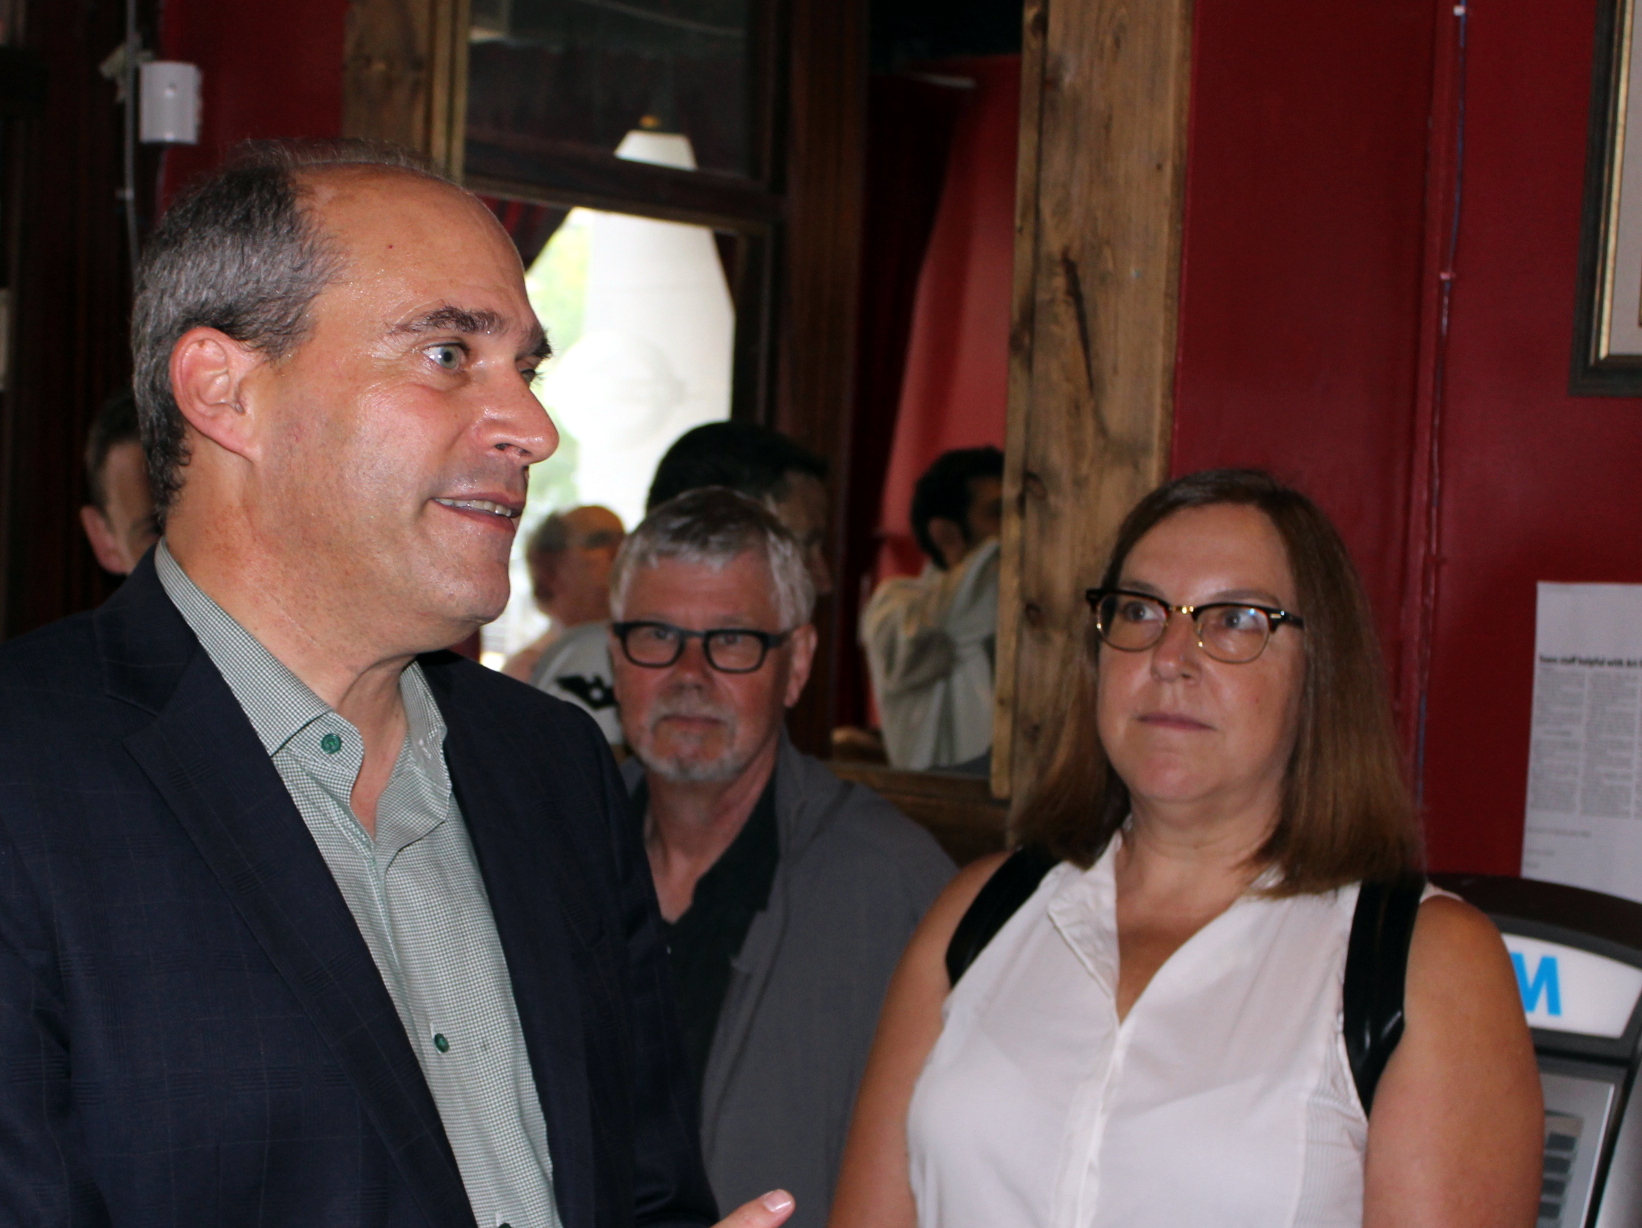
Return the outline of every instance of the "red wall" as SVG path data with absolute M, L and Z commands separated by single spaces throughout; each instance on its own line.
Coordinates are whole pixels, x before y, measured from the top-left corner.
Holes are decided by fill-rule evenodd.
M 1593 0 L 1487 0 L 1470 4 L 1463 75 L 1453 0 L 1395 0 L 1327 5 L 1201 0 L 1198 15 L 1173 469 L 1236 463 L 1267 465 L 1312 493 L 1340 525 L 1367 579 L 1402 699 L 1399 713 L 1418 766 L 1433 868 L 1515 873 L 1519 868 L 1531 701 L 1536 580 L 1642 581 L 1638 470 L 1642 455 L 1642 402 L 1567 396 L 1594 19 Z M 1429 506 L 1436 524 L 1427 686 L 1419 685 L 1420 566 L 1425 544 L 1418 518 Z M 1452 291 L 1445 331 L 1436 286 L 1451 228 L 1455 238 Z M 1464 97 L 1463 154 L 1450 155 Z M 1450 206 L 1455 185 L 1463 190 L 1456 226 Z
M 1303 0 L 1202 0 L 1197 11 L 1173 463 L 1176 474 L 1223 464 L 1269 468 L 1309 492 L 1339 524 L 1365 577 L 1392 658 L 1402 601 L 1409 448 L 1416 388 L 1427 119 L 1432 94 L 1432 0 L 1317 5 Z
M 1595 9 L 1590 0 L 1517 0 L 1471 6 L 1463 192 L 1440 433 L 1440 572 L 1429 692 L 1425 783 L 1434 863 L 1508 873 L 1518 870 L 1530 721 L 1536 580 L 1642 583 L 1642 400 L 1569 396 L 1566 390 L 1571 346 Z
M 159 52 L 165 58 L 195 63 L 202 69 L 202 114 L 199 146 L 169 148 L 160 191 L 165 201 L 193 177 L 214 167 L 231 144 L 247 138 L 328 137 L 340 135 L 346 0 L 280 0 L 279 4 L 214 0 L 164 0 Z

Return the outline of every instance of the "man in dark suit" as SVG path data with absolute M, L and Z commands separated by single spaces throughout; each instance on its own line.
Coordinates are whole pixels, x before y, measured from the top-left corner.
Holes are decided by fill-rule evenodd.
M 0 1224 L 536 1227 L 707 1224 L 715 1217 L 696 1148 L 689 1080 L 668 1010 L 666 973 L 646 858 L 603 738 L 581 713 L 437 649 L 497 615 L 507 597 L 507 561 L 530 464 L 552 453 L 557 436 L 528 387 L 544 346 L 508 239 L 476 199 L 399 159 L 339 146 L 266 150 L 200 187 L 162 222 L 147 255 L 134 322 L 137 397 L 163 538 L 110 603 L 0 648 Z M 775 1228 L 792 1209 L 779 1190 L 736 1211 L 727 1226 Z

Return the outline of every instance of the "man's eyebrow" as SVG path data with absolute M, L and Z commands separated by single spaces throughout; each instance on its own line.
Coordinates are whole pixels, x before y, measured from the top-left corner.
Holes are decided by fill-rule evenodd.
M 485 309 L 468 309 L 447 305 L 432 310 L 395 326 L 391 332 L 397 335 L 446 331 L 467 334 L 494 336 L 509 332 L 508 321 L 498 313 Z M 533 320 L 520 355 L 541 361 L 551 356 L 552 350 L 539 323 Z
M 417 334 L 435 331 L 450 331 L 467 334 L 495 335 L 506 331 L 506 323 L 498 313 L 483 309 L 473 310 L 448 305 L 437 308 L 399 324 L 392 331 L 396 334 Z

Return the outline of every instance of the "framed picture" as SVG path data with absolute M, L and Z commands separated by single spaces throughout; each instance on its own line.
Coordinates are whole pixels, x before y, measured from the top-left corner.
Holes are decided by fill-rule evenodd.
M 1636 77 L 1642 57 L 1638 52 L 1637 0 L 1599 0 L 1588 143 L 1586 187 L 1570 390 L 1575 395 L 1642 396 L 1642 81 Z

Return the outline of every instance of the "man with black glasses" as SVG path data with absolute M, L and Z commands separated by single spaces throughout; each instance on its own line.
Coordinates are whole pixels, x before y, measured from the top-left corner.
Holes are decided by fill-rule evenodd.
M 817 639 L 810 618 L 815 592 L 798 541 L 765 506 L 722 487 L 690 491 L 656 508 L 624 544 L 613 569 L 611 648 L 623 727 L 634 756 L 623 769 L 644 819 L 646 847 L 663 915 L 686 1051 L 701 1094 L 703 1148 L 715 1195 L 728 1206 L 778 1180 L 797 1198 L 792 1225 L 824 1225 L 850 1115 L 884 991 L 907 939 L 954 869 L 930 836 L 869 790 L 840 780 L 788 742 L 781 722 L 807 682 Z

